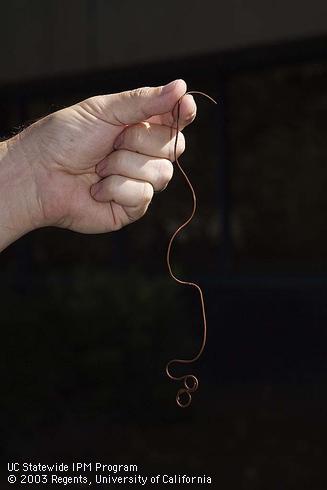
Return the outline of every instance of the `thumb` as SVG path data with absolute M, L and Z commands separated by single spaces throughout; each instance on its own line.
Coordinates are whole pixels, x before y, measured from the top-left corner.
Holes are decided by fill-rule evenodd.
M 166 113 L 172 111 L 179 98 L 183 96 L 187 89 L 186 82 L 180 78 L 164 86 L 154 87 L 143 87 L 132 90 L 114 94 L 99 96 L 101 100 L 98 107 L 101 108 L 101 117 L 109 122 L 120 125 L 134 124 L 146 120 L 152 116 Z

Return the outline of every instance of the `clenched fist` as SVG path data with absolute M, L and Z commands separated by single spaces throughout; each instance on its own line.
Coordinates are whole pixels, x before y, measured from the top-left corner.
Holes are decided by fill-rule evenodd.
M 101 233 L 117 230 L 144 215 L 155 191 L 160 191 L 166 187 L 173 174 L 174 144 L 176 131 L 171 128 L 176 126 L 174 106 L 181 97 L 179 128 L 181 130 L 195 119 L 196 106 L 192 95 L 185 95 L 186 85 L 183 80 L 177 80 L 167 85 L 158 87 L 145 87 L 115 94 L 95 96 L 44 117 L 11 139 L 1 143 L 0 152 L 0 190 L 1 194 L 0 229 L 0 249 L 23 234 L 37 227 L 58 226 L 84 233 Z M 177 156 L 184 152 L 185 142 L 182 132 L 178 136 Z

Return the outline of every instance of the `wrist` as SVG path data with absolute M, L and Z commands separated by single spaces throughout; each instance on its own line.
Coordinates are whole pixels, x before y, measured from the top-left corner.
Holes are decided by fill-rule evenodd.
M 42 226 L 41 211 L 37 196 L 37 190 L 35 178 L 32 168 L 20 148 L 19 135 L 15 137 L 0 143 L 0 251 L 23 235 L 33 230 Z

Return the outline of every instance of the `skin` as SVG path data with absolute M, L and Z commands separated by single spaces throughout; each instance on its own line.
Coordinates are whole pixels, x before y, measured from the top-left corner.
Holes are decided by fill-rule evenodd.
M 63 227 L 80 233 L 102 233 L 115 231 L 142 217 L 146 212 L 155 192 L 163 190 L 168 184 L 173 174 L 173 152 L 175 136 L 177 101 L 181 98 L 179 126 L 180 131 L 193 121 L 196 115 L 196 106 L 192 95 L 184 95 L 187 89 L 184 80 L 176 80 L 163 87 L 145 87 L 115 94 L 95 96 L 49 115 L 33 124 L 14 137 L 0 144 L 0 251 L 21 236 L 37 228 L 52 226 Z M 181 131 L 178 137 L 177 157 L 185 150 L 185 138 Z

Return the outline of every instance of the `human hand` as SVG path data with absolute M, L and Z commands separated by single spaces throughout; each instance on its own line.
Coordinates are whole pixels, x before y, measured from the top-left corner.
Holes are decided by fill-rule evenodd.
M 176 125 L 172 112 L 178 100 L 186 91 L 186 84 L 182 79 L 163 87 L 147 87 L 115 94 L 95 96 L 45 117 L 30 126 L 13 138 L 11 154 L 18 153 L 33 176 L 33 186 L 30 186 L 35 204 L 29 206 L 34 214 L 32 222 L 39 226 L 58 226 L 84 233 L 101 233 L 117 230 L 143 216 L 146 211 L 155 191 L 159 191 L 166 187 L 173 173 L 175 131 L 170 128 Z M 192 95 L 185 95 L 181 101 L 179 125 L 180 130 L 193 121 L 196 114 L 196 106 Z M 177 157 L 184 151 L 185 141 L 181 132 L 178 138 Z

